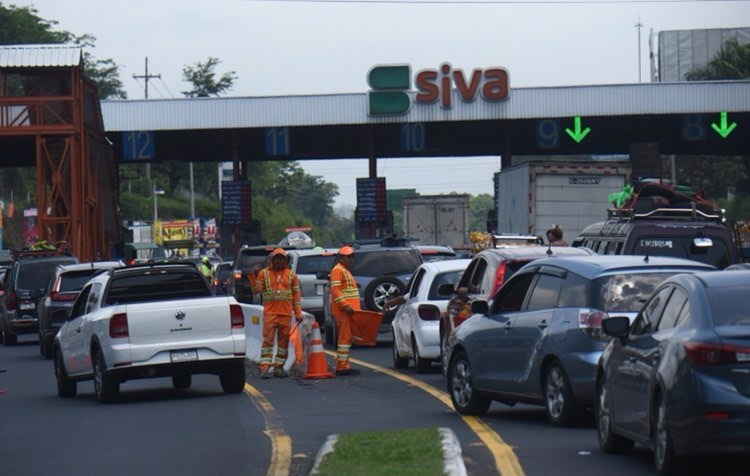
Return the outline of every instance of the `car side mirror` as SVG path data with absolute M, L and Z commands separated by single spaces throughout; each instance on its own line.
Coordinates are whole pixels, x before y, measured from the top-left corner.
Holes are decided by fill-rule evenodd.
M 476 300 L 471 303 L 471 310 L 473 314 L 482 314 L 486 315 L 489 311 L 489 306 L 487 301 L 483 300 Z
M 608 336 L 620 338 L 625 338 L 629 334 L 630 326 L 630 319 L 625 316 L 608 317 L 602 321 L 602 331 Z

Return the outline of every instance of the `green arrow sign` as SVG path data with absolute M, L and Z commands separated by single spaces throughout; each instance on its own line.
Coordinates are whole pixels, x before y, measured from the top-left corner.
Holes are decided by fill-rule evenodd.
M 727 112 L 720 112 L 720 124 L 712 123 L 711 125 L 714 130 L 723 138 L 727 138 L 732 131 L 737 127 L 737 124 L 735 123 L 728 124 Z
M 588 127 L 582 130 L 581 127 L 581 117 L 577 115 L 574 119 L 574 125 L 575 129 L 573 131 L 569 128 L 565 129 L 566 133 L 574 140 L 579 143 L 587 136 L 591 129 Z

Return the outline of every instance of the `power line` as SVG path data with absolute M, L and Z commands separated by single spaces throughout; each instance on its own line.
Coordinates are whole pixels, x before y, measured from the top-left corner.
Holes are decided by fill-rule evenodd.
M 510 4 L 514 5 L 535 4 L 541 4 L 550 5 L 559 4 L 563 5 L 568 4 L 633 4 L 684 3 L 717 3 L 724 2 L 733 3 L 746 2 L 750 0 L 562 0 L 558 1 L 552 0 L 446 0 L 444 1 L 436 0 L 324 0 L 243 0 L 255 3 L 299 3 L 344 4 L 378 4 L 382 5 L 389 4 L 430 5 L 457 5 L 466 4 L 477 5 Z

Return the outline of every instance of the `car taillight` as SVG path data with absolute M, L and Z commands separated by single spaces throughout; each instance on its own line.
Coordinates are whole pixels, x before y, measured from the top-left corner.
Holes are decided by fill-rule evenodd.
M 610 338 L 604 334 L 601 327 L 602 320 L 609 318 L 609 316 L 606 312 L 594 309 L 581 309 L 579 312 L 579 327 L 584 334 L 593 339 L 602 340 L 607 340 Z
M 424 321 L 435 321 L 440 319 L 441 313 L 438 307 L 434 305 L 430 304 L 422 304 L 418 306 L 417 312 L 420 319 Z
M 234 279 L 237 280 L 242 280 L 243 278 L 242 272 L 240 271 L 235 271 L 233 274 Z
M 490 297 L 494 297 L 494 296 L 498 289 L 502 286 L 506 272 L 506 263 L 500 263 L 496 271 L 495 279 L 493 288 Z
M 57 291 L 51 291 L 49 295 L 51 300 L 58 302 L 68 301 L 72 301 L 76 299 L 79 293 L 60 293 Z
M 11 291 L 6 294 L 6 309 L 9 310 L 16 310 L 18 302 L 17 301 L 17 294 Z
M 213 281 L 213 286 L 217 286 L 219 285 L 219 281 L 218 278 L 214 278 Z
M 694 342 L 690 341 L 683 344 L 686 354 L 693 364 L 700 365 L 710 365 L 733 364 L 741 362 L 750 362 L 750 348 L 720 343 Z
M 109 325 L 109 333 L 110 337 L 115 338 L 125 338 L 129 337 L 129 333 L 127 315 L 126 313 L 119 313 L 114 315 L 110 318 Z
M 244 328 L 244 316 L 240 305 L 236 304 L 231 304 L 230 308 L 231 328 Z

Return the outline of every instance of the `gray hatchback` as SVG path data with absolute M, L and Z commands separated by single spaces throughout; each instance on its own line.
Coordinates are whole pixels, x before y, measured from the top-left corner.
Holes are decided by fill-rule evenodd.
M 633 318 L 650 295 L 664 279 L 676 273 L 715 270 L 714 266 L 677 258 L 633 256 L 562 256 L 535 260 L 520 269 L 502 286 L 489 304 L 485 301 L 475 301 L 472 306 L 473 315 L 451 334 L 447 378 L 447 388 L 456 411 L 462 414 L 485 414 L 493 400 L 512 405 L 518 402 L 544 405 L 551 425 L 576 425 L 586 414 L 586 409 L 592 405 L 597 362 L 608 339 L 602 332 L 601 323 L 612 312 Z

